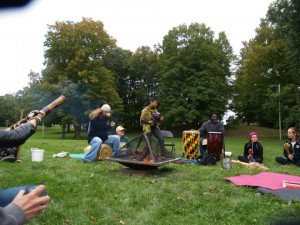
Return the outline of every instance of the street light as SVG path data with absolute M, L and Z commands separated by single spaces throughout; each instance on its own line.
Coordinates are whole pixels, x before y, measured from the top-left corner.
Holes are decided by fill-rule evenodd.
M 280 84 L 278 84 L 279 99 L 279 137 L 281 142 L 282 137 L 281 128 L 281 112 L 280 107 L 281 109 L 280 102 Z
M 280 107 L 281 109 L 280 95 L 281 91 L 280 84 L 278 84 L 279 101 L 279 106 L 278 111 L 279 119 L 278 117 L 279 121 L 279 137 L 280 141 L 282 139 L 281 124 L 281 112 Z M 271 87 L 277 86 L 275 85 L 271 85 Z

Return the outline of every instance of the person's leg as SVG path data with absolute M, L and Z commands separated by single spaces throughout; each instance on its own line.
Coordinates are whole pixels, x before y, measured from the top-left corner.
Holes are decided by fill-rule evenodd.
M 139 155 L 138 159 L 139 161 L 143 161 L 148 155 L 150 151 L 149 152 L 148 145 L 146 144 L 141 154 L 142 155 Z M 150 144 L 151 147 L 152 137 L 152 133 L 150 132 L 146 134 L 146 136 Z
M 164 141 L 163 137 L 159 128 L 155 127 L 153 127 L 152 130 L 153 135 L 157 138 L 161 151 L 161 155 L 162 157 L 166 157 L 166 150 L 164 145 Z
M 263 163 L 263 160 L 259 157 L 253 157 L 255 160 L 256 161 L 254 162 Z
M 279 163 L 284 165 L 287 164 L 291 164 L 292 162 L 285 158 L 281 157 L 276 157 L 275 160 Z
M 112 145 L 112 149 L 113 153 L 117 152 L 120 148 L 120 137 L 117 135 L 108 135 L 108 139 L 104 142 L 105 144 Z
M 300 160 L 298 160 L 294 162 L 295 165 L 299 167 L 300 167 Z
M 90 143 L 91 147 L 89 151 L 85 156 L 83 159 L 85 162 L 92 162 L 96 160 L 96 158 L 99 148 L 102 144 L 102 140 L 98 137 L 94 137 L 91 141 Z
M 238 160 L 242 162 L 249 163 L 249 161 L 246 157 L 242 156 L 238 156 Z
M 4 189 L 0 190 L 0 207 L 4 207 L 11 203 L 18 193 L 22 190 L 26 190 L 28 188 L 33 189 L 37 187 L 34 185 L 27 185 L 29 186 L 11 187 L 13 188 Z
M 206 145 L 205 148 L 203 144 L 202 144 L 204 139 L 202 138 L 200 138 L 200 153 L 202 157 L 203 155 L 203 158 L 206 154 Z

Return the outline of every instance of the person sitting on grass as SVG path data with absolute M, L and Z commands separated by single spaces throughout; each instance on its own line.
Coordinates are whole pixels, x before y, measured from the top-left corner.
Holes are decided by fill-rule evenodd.
M 300 166 L 300 144 L 299 135 L 297 134 L 297 130 L 295 127 L 291 127 L 288 129 L 287 136 L 288 134 L 288 139 L 284 144 L 284 148 L 283 153 L 284 157 L 280 157 L 278 156 L 274 159 L 279 163 L 284 165 L 287 164 L 293 164 L 297 166 Z
M 263 163 L 263 146 L 258 141 L 258 137 L 256 132 L 251 132 L 249 135 L 250 140 L 244 146 L 244 155 L 242 156 L 238 156 L 238 159 L 239 161 L 248 163 L 253 162 Z
M 123 126 L 119 126 L 116 128 L 116 132 L 117 134 L 120 138 L 120 146 L 121 148 L 129 142 L 128 138 L 125 136 L 125 130 L 126 130 Z

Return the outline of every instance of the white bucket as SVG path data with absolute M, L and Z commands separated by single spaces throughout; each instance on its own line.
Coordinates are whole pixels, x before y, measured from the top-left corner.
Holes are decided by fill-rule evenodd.
M 39 162 L 43 161 L 44 151 L 43 149 L 31 148 L 32 156 L 32 161 L 35 162 Z

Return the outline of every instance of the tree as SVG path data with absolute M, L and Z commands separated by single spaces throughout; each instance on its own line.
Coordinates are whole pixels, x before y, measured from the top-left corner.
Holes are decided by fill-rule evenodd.
M 129 104 L 130 100 L 129 99 L 129 91 L 130 93 L 129 82 L 130 75 L 129 62 L 133 53 L 129 50 L 125 50 L 119 47 L 113 49 L 110 53 L 105 56 L 104 61 L 104 65 L 115 74 L 115 88 L 119 95 L 122 100 L 124 107 L 114 111 L 112 115 L 114 121 L 118 124 L 121 122 L 127 129 L 134 127 L 134 123 L 132 123 L 132 116 L 130 112 L 132 108 Z
M 294 121 L 294 124 L 299 124 L 299 121 L 294 119 L 298 113 L 297 102 L 300 66 L 299 61 L 300 51 L 299 38 L 299 25 L 294 22 L 300 20 L 299 13 L 299 5 L 296 1 L 278 0 L 270 5 L 266 18 L 261 20 L 260 26 L 256 30 L 256 36 L 244 44 L 244 48 L 241 50 L 239 64 L 239 68 L 236 74 L 235 87 L 235 96 L 233 102 L 233 106 L 240 117 L 249 122 L 258 122 L 260 125 L 273 127 L 278 125 L 278 108 L 280 103 L 281 119 L 286 126 Z M 297 110 L 291 113 L 291 108 Z M 279 94 L 279 84 L 281 89 Z
M 94 21 L 91 19 L 84 18 L 81 22 L 76 23 L 70 22 L 56 22 L 55 25 L 50 25 L 49 30 L 46 35 L 45 47 L 47 48 L 45 52 L 45 61 L 46 67 L 42 72 L 43 81 L 42 84 L 43 90 L 47 90 L 56 95 L 59 93 L 66 96 L 67 102 L 64 106 L 64 113 L 72 116 L 75 129 L 75 138 L 79 140 L 81 124 L 88 122 L 88 114 L 92 109 L 100 107 L 103 103 L 108 103 L 115 108 L 121 107 L 121 100 L 114 86 L 115 77 L 111 70 L 105 67 L 103 60 L 115 47 L 115 40 L 110 37 L 103 28 L 103 23 L 99 21 Z
M 0 113 L 0 122 L 1 126 L 9 126 L 15 123 L 19 120 L 20 116 L 20 112 L 18 109 L 18 105 L 15 96 L 10 94 L 7 94 L 3 96 L 0 96 L 0 104 L 1 108 Z
M 231 47 L 224 32 L 220 33 L 218 39 L 215 39 L 214 32 L 203 24 L 194 23 L 189 26 L 184 24 L 174 28 L 164 37 L 162 45 L 157 50 L 162 53 L 159 56 L 159 96 L 161 104 L 161 109 L 170 125 L 174 126 L 177 124 L 198 124 L 207 120 L 208 116 L 211 111 L 216 111 L 221 117 L 225 113 L 228 101 L 230 97 L 228 80 L 231 75 L 230 65 L 234 57 Z

